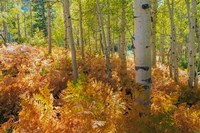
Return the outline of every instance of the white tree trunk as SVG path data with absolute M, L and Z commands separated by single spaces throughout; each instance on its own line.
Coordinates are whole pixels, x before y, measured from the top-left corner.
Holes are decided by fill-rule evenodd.
M 136 70 L 136 83 L 142 85 L 141 89 L 138 90 L 138 92 L 140 92 L 136 97 L 137 102 L 141 105 L 145 107 L 150 108 L 150 99 L 151 93 L 150 95 L 151 77 L 151 48 L 150 44 L 151 30 L 151 24 L 150 5 L 150 0 L 135 0 L 134 3 L 134 8 L 135 26 L 134 24 L 135 30 L 135 36 L 133 41 L 134 41 L 135 48 L 136 64 L 135 68 Z
M 192 3 L 194 9 L 195 21 L 195 29 L 197 40 L 198 47 L 197 45 L 198 57 L 197 66 L 195 71 L 196 75 L 195 76 L 195 80 L 194 87 L 197 88 L 198 86 L 198 79 L 199 81 L 198 76 L 198 68 L 200 65 L 200 35 L 198 22 L 197 11 L 197 0 L 193 0 Z
M 198 80 L 196 81 L 197 76 L 195 64 L 195 10 L 196 6 L 195 8 L 196 3 L 195 0 L 192 0 L 192 11 L 190 11 L 190 2 L 187 0 L 185 0 L 186 2 L 188 14 L 189 28 L 190 32 L 189 33 L 189 38 L 188 55 L 188 61 L 189 59 L 188 64 L 189 62 L 188 66 L 189 74 L 188 84 L 190 88 L 195 88 L 193 87 L 197 88 L 196 84 L 198 84 L 194 82 L 198 82 Z
M 106 28 L 106 32 L 107 36 L 106 34 L 107 38 L 108 50 L 108 52 L 110 56 L 111 46 L 111 39 L 110 26 L 111 28 L 110 23 L 110 2 L 111 1 L 107 0 L 107 9 L 108 7 L 107 12 L 107 21 Z
M 82 7 L 81 0 L 78 1 L 79 9 L 79 29 L 80 33 L 79 31 L 80 36 L 80 40 L 81 50 L 82 60 L 84 63 L 85 57 L 84 48 L 83 35 L 83 31 L 82 18 Z
M 97 9 L 98 11 L 99 22 L 102 38 L 102 43 L 105 50 L 104 49 L 105 54 L 106 66 L 108 78 L 111 78 L 112 76 L 110 64 L 110 59 L 108 51 L 108 47 L 107 46 L 105 34 L 104 27 L 103 28 L 104 24 L 103 26 L 103 20 L 101 10 L 99 2 L 99 0 L 96 0 Z
M 179 77 L 178 66 L 178 61 L 179 61 L 177 53 L 176 40 L 176 29 L 174 21 L 174 0 L 172 0 L 172 6 L 171 8 L 169 0 L 167 0 L 167 2 L 170 18 L 171 28 L 170 43 L 171 47 L 170 45 L 170 76 L 174 75 L 173 76 L 175 81 L 178 82 L 179 78 L 178 80 Z M 174 73 L 171 71 L 174 70 Z
M 157 2 L 158 4 L 157 0 L 151 0 L 152 6 L 152 19 L 151 17 L 152 25 L 151 37 L 151 41 L 152 55 L 152 66 L 156 66 L 156 30 L 157 16 Z

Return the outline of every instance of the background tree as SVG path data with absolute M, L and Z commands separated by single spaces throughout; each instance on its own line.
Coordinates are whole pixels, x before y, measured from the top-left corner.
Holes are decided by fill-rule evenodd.
M 71 49 L 72 62 L 73 74 L 74 81 L 76 84 L 78 77 L 78 70 L 76 56 L 76 49 L 74 44 L 74 40 L 72 26 L 70 11 L 70 5 L 69 0 L 65 0 L 66 2 L 67 7 L 66 11 L 67 15 L 67 22 L 68 32 L 69 38 L 69 42 Z

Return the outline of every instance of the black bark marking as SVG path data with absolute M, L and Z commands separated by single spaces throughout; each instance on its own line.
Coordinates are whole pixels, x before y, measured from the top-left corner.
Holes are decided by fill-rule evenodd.
M 146 46 L 146 48 L 149 48 L 151 46 Z
M 152 81 L 151 78 L 147 78 L 149 79 L 141 80 L 149 84 L 153 82 Z
M 137 70 L 141 69 L 145 71 L 148 71 L 150 68 L 147 66 L 135 66 L 136 71 L 139 71 Z
M 151 15 L 151 22 L 153 22 L 153 17 Z
M 146 9 L 150 8 L 150 5 L 148 4 L 143 4 L 142 7 L 142 9 Z
M 135 37 L 133 35 L 132 40 L 132 44 L 131 48 L 133 49 L 137 49 L 136 48 L 134 44 Z
M 134 18 L 138 18 L 140 16 L 134 16 Z

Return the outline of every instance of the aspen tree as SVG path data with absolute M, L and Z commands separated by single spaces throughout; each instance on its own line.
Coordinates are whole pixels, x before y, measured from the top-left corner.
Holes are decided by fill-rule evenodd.
M 48 51 L 50 55 L 52 52 L 52 25 L 51 18 L 52 20 L 51 11 L 51 5 L 50 1 L 48 1 L 47 6 L 48 10 L 47 8 L 48 18 L 48 40 L 49 48 Z
M 104 27 L 103 28 L 104 24 L 103 26 L 103 20 L 101 10 L 99 2 L 99 0 L 96 0 L 97 10 L 98 11 L 99 23 L 101 34 L 100 32 L 102 39 L 102 44 L 104 48 L 104 50 L 103 50 L 105 53 L 106 66 L 108 78 L 111 78 L 112 76 L 110 64 L 110 59 L 108 51 L 108 47 L 107 46 L 105 34 Z
M 4 19 L 3 24 L 3 32 L 4 30 L 3 34 L 4 33 L 3 37 L 4 35 L 4 39 L 5 43 L 4 41 L 5 44 L 3 45 L 7 46 L 8 38 L 8 26 L 6 21 Z M 1 5 L 2 7 L 1 11 L 4 12 L 6 12 L 7 3 L 6 0 L 4 4 L 3 5 L 3 1 Z
M 79 29 L 80 33 L 79 31 L 80 36 L 79 34 L 80 39 L 81 51 L 82 59 L 83 63 L 85 59 L 84 47 L 83 36 L 83 30 L 82 17 L 82 7 L 81 0 L 78 1 L 79 9 Z
M 156 30 L 157 16 L 157 2 L 158 4 L 157 0 L 151 0 L 152 6 L 152 14 L 151 18 L 152 24 L 151 37 L 151 41 L 152 55 L 152 66 L 155 66 L 156 64 Z
M 197 88 L 196 84 L 198 84 L 194 82 L 198 82 L 198 80 L 196 81 L 197 76 L 195 64 L 195 0 L 192 0 L 191 5 L 192 3 L 192 11 L 190 11 L 190 2 L 187 0 L 185 0 L 186 2 L 188 14 L 189 28 L 189 39 L 188 54 L 188 58 L 189 62 L 188 67 L 189 74 L 188 85 L 190 88 L 195 88 L 193 87 Z
M 30 8 L 30 27 L 31 33 L 31 37 L 33 37 L 33 17 L 32 8 L 32 4 L 31 1 L 29 6 Z
M 68 31 L 67 28 L 68 30 L 67 25 L 67 14 L 66 10 L 67 8 L 67 4 L 66 0 L 63 0 L 63 11 L 64 25 L 64 46 L 67 50 L 68 46 L 67 41 L 68 40 L 68 36 L 67 35 Z
M 108 47 L 108 52 L 110 56 L 111 46 L 111 33 L 110 28 L 111 30 L 110 26 L 111 28 L 110 23 L 110 2 L 111 1 L 107 0 L 107 9 L 108 7 L 107 12 L 107 17 L 106 30 L 107 41 Z
M 27 28 L 26 19 L 26 12 L 24 12 L 24 35 L 26 39 L 28 35 L 27 34 L 27 30 L 26 26 Z
M 76 56 L 76 48 L 75 48 L 73 35 L 72 26 L 70 11 L 70 5 L 69 0 L 64 0 L 66 1 L 66 5 L 67 9 L 66 7 L 67 19 L 68 34 L 69 36 L 69 43 L 71 47 L 72 64 L 73 72 L 73 78 L 75 83 L 77 82 L 78 76 L 78 70 Z
M 168 0 L 166 0 L 169 12 L 170 20 L 171 29 L 170 42 L 170 74 L 171 78 L 173 76 L 174 79 L 177 83 L 179 79 L 178 80 L 179 75 L 178 68 L 178 61 L 179 61 L 177 53 L 176 42 L 176 29 L 174 21 L 174 0 L 172 0 L 172 6 L 170 6 L 170 1 Z M 172 72 L 173 70 L 174 72 L 174 73 Z
M 18 35 L 18 39 L 22 38 L 21 37 L 21 33 L 20 22 L 20 16 L 21 15 L 17 14 L 17 23 Z
M 121 20 L 121 24 L 120 31 L 121 29 L 120 38 L 120 47 L 119 56 L 121 61 L 121 65 L 122 69 L 126 70 L 127 66 L 126 65 L 126 56 L 125 52 L 126 46 L 126 40 L 125 36 L 126 38 L 126 33 L 125 29 L 126 25 L 126 1 L 124 0 L 122 1 L 122 5 L 121 10 L 122 8 L 121 16 L 122 14 Z
M 135 26 L 134 24 L 135 29 L 134 34 L 135 34 L 133 40 L 135 47 L 135 59 L 136 67 L 135 65 L 136 73 L 136 83 L 139 83 L 137 84 L 142 85 L 142 88 L 136 91 L 139 93 L 136 95 L 136 99 L 139 105 L 141 105 L 150 109 L 150 99 L 151 93 L 150 95 L 151 79 L 151 48 L 150 44 L 151 30 L 151 25 L 150 6 L 150 0 L 135 0 L 134 3 L 134 13 Z
M 197 40 L 197 45 L 198 43 L 197 49 L 198 53 L 198 57 L 197 60 L 198 58 L 196 72 L 195 86 L 197 89 L 198 85 L 198 69 L 200 68 L 198 68 L 200 65 L 200 37 L 199 24 L 197 14 L 197 0 L 194 0 L 192 1 L 194 10 L 195 22 L 195 29 Z
M 21 12 L 17 13 L 17 29 L 18 33 L 17 31 L 18 35 L 18 39 L 22 38 L 21 37 L 21 33 L 20 20 L 20 13 Z M 19 3 L 17 2 L 19 1 L 15 0 L 16 3 Z M 19 6 L 19 4 L 16 5 Z

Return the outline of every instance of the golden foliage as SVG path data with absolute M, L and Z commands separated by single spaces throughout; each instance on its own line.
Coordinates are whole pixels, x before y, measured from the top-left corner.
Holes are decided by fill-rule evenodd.
M 185 132 L 199 132 L 200 126 L 200 102 L 199 91 L 192 91 L 187 88 L 186 79 L 187 81 L 186 73 L 183 71 L 180 72 L 180 83 L 175 83 L 169 76 L 167 66 L 159 64 L 153 69 L 152 97 L 151 114 L 141 117 L 139 111 L 145 108 L 136 105 L 134 97 L 138 87 L 134 80 L 135 76 L 133 60 L 128 59 L 127 66 L 127 71 L 121 71 L 120 65 L 120 60 L 115 56 L 111 57 L 112 79 L 107 78 L 104 58 L 100 56 L 86 54 L 86 59 L 84 64 L 78 54 L 78 60 L 80 77 L 77 84 L 72 83 L 72 68 L 70 56 L 70 52 L 64 49 L 55 47 L 51 56 L 45 52 L 45 49 L 27 46 L 18 45 L 0 49 L 0 132 L 29 133 L 83 133 L 88 132 L 103 133 L 126 132 L 157 133 L 164 132 L 168 133 Z

